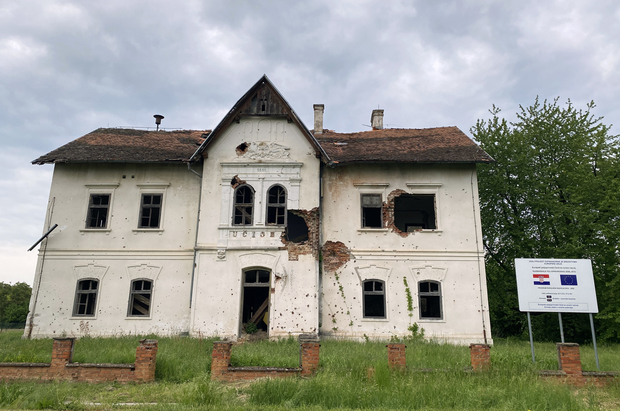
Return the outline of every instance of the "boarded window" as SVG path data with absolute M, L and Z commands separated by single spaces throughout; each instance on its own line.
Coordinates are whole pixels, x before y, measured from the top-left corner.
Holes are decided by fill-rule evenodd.
M 150 312 L 152 292 L 152 281 L 148 280 L 134 280 L 131 284 L 131 289 L 128 314 L 130 316 L 149 316 Z
M 98 287 L 98 280 L 91 279 L 79 280 L 77 284 L 76 294 L 73 312 L 73 316 L 95 316 Z
M 394 224 L 401 232 L 410 232 L 422 229 L 436 229 L 435 200 L 435 195 L 420 195 L 402 194 L 394 199 Z
M 242 185 L 237 187 L 234 194 L 234 207 L 233 224 L 243 226 L 248 225 L 252 225 L 254 196 L 254 191 L 250 185 Z
M 382 216 L 383 212 L 382 205 L 382 196 L 379 194 L 361 194 L 362 220 L 362 228 L 382 228 Z
M 140 221 L 139 228 L 159 228 L 160 224 L 160 219 L 162 203 L 163 194 L 143 194 L 142 197 L 141 204 Z
M 442 319 L 441 298 L 441 290 L 440 283 L 433 281 L 423 281 L 419 283 L 419 295 L 420 317 L 422 319 Z
M 286 193 L 285 188 L 279 185 L 275 185 L 269 189 L 267 201 L 267 217 L 266 221 L 268 225 L 284 225 L 286 222 Z
M 385 284 L 383 281 L 375 280 L 367 280 L 363 282 L 363 314 L 364 318 L 386 318 L 385 313 Z
M 108 213 L 110 201 L 110 194 L 90 194 L 88 214 L 86 222 L 86 228 L 98 228 L 102 229 L 107 227 Z

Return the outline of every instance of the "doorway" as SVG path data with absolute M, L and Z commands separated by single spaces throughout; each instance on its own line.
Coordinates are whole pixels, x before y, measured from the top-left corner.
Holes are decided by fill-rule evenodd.
M 253 334 L 257 332 L 268 333 L 269 317 L 270 281 L 270 271 L 261 269 L 251 269 L 243 272 L 243 290 L 242 313 L 242 330 L 249 334 Z

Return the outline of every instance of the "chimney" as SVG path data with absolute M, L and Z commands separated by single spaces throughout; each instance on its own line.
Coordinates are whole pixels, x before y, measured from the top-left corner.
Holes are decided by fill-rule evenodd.
M 378 130 L 383 129 L 383 122 L 384 110 L 382 109 L 376 109 L 372 111 L 371 120 L 371 125 L 373 130 Z
M 317 134 L 322 134 L 323 132 L 323 121 L 324 105 L 322 104 L 315 104 L 313 105 L 314 111 L 314 133 Z
M 159 127 L 161 123 L 161 120 L 164 119 L 164 116 L 157 114 L 156 113 L 153 117 L 155 118 L 156 125 L 157 127 L 157 131 L 159 131 Z

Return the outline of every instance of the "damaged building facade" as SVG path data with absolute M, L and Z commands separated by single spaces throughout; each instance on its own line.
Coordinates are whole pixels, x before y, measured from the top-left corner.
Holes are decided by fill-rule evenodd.
M 371 132 L 337 133 L 323 128 L 323 105 L 315 105 L 314 130 L 309 130 L 265 75 L 233 106 L 213 131 L 149 131 L 126 129 L 98 129 L 37 159 L 33 163 L 55 165 L 44 232 L 58 224 L 41 244 L 25 335 L 29 337 L 140 334 L 215 336 L 237 339 L 247 331 L 259 331 L 271 338 L 310 333 L 336 338 L 386 338 L 408 335 L 414 322 L 423 328 L 427 337 L 455 343 L 491 342 L 477 191 L 476 164 L 494 161 L 457 127 L 425 129 L 383 129 L 383 110 L 373 110 Z

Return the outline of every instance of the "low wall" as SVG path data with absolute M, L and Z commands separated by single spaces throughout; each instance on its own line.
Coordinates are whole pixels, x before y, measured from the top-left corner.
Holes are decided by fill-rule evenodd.
M 491 365 L 490 358 L 490 346 L 485 344 L 470 344 L 470 358 L 472 369 L 475 371 L 482 371 L 489 370 Z M 401 343 L 391 343 L 387 345 L 388 351 L 388 364 L 390 369 L 402 371 L 406 369 L 406 345 Z
M 539 374 L 546 379 L 555 379 L 560 378 L 573 385 L 580 386 L 588 384 L 599 386 L 604 386 L 615 380 L 619 374 L 618 372 L 583 372 L 580 357 L 579 345 L 575 343 L 556 343 L 558 353 L 559 371 L 540 371 Z
M 158 345 L 157 340 L 141 340 L 136 352 L 136 361 L 132 364 L 84 364 L 72 362 L 75 338 L 58 338 L 53 340 L 52 358 L 51 363 L 0 363 L 0 380 L 67 380 L 93 382 L 114 381 L 126 382 L 131 381 L 145 382 L 153 381 L 155 376 L 156 356 Z
M 226 381 L 229 382 L 243 380 L 252 380 L 265 377 L 272 378 L 282 378 L 300 375 L 303 376 L 311 376 L 318 370 L 319 362 L 319 350 L 320 346 L 318 336 L 309 334 L 303 334 L 299 336 L 300 350 L 300 367 L 296 368 L 260 367 L 231 367 L 230 364 L 231 353 L 233 342 L 221 341 L 214 342 L 214 347 L 212 352 L 211 375 L 212 380 Z

